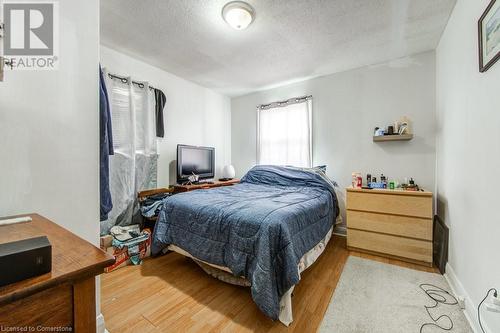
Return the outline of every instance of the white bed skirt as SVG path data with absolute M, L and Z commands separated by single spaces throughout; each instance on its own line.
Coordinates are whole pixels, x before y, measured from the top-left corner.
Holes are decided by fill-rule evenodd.
M 194 257 L 186 251 L 174 245 L 169 245 L 167 249 L 193 259 L 208 274 L 224 282 L 242 286 L 250 286 L 250 282 L 243 277 L 234 276 L 229 268 L 222 266 L 214 265 L 200 260 Z M 323 252 L 325 249 L 332 236 L 334 227 L 332 227 L 321 241 L 304 255 L 299 262 L 298 267 L 298 271 L 299 275 L 313 264 Z M 292 286 L 282 297 L 280 301 L 280 308 L 279 319 L 284 325 L 288 326 L 293 322 L 292 305 L 292 294 L 295 286 Z

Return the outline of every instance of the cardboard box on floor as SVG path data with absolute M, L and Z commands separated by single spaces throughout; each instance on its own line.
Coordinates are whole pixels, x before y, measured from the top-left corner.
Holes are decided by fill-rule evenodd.
M 112 246 L 113 237 L 111 235 L 107 235 L 100 238 L 100 245 L 101 249 L 110 254 L 114 256 L 116 260 L 114 264 L 108 267 L 103 270 L 107 273 L 111 272 L 119 268 L 127 266 L 132 264 L 129 256 L 127 247 L 119 248 Z M 140 258 L 143 259 L 151 255 L 151 231 L 148 229 L 143 229 L 150 234 L 149 235 L 148 239 L 140 243 L 139 246 Z

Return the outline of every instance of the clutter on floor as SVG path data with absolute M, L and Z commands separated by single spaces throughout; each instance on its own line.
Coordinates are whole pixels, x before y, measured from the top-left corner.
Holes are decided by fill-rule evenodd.
M 144 229 L 141 233 L 139 225 L 133 225 L 124 227 L 118 226 L 111 228 L 111 235 L 108 235 L 101 237 L 100 247 L 106 252 L 114 256 L 116 260 L 114 264 L 104 269 L 107 273 L 128 265 L 140 265 L 143 259 L 151 255 L 151 231 L 148 229 Z

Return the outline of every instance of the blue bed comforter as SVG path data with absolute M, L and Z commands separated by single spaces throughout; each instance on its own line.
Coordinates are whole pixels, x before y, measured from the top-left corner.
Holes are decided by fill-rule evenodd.
M 273 319 L 277 319 L 279 314 L 279 303 L 282 295 L 292 286 L 300 282 L 297 266 L 302 256 L 324 238 L 331 227 L 338 212 L 337 201 L 333 186 L 321 172 L 295 168 L 271 166 L 256 166 L 247 173 L 237 185 L 183 193 L 167 198 L 161 211 L 154 231 L 152 250 L 154 255 L 170 244 L 175 245 L 190 253 L 194 257 L 209 263 L 227 267 L 237 276 L 243 276 L 250 281 L 252 298 L 263 312 Z

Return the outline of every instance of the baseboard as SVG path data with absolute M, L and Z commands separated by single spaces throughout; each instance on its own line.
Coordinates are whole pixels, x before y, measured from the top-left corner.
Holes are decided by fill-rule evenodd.
M 96 318 L 96 332 L 99 333 L 104 333 L 108 331 L 105 328 L 105 324 L 104 317 L 101 312 Z
M 464 297 L 465 301 L 465 309 L 463 312 L 465 316 L 471 327 L 475 333 L 482 333 L 479 324 L 477 316 L 477 305 L 473 302 L 449 263 L 446 263 L 446 272 L 444 276 L 451 288 L 454 295 Z M 492 332 L 483 321 L 482 323 L 483 327 L 486 333 L 492 333 Z
M 343 236 L 345 237 L 347 235 L 347 231 L 346 227 L 342 226 L 336 226 L 333 233 L 334 235 Z

